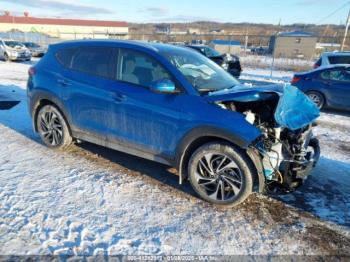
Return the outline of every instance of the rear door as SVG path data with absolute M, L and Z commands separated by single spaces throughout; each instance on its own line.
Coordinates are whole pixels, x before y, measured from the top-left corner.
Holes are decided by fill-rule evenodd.
M 68 56 L 73 57 L 66 66 L 66 68 L 61 74 L 57 75 L 57 82 L 62 86 L 62 99 L 69 110 L 74 130 L 80 132 L 80 135 L 84 135 L 95 136 L 96 138 L 106 140 L 109 126 L 109 104 L 113 102 L 109 88 L 109 86 L 113 83 L 112 76 L 114 69 L 116 58 L 116 49 L 109 47 L 92 47 L 81 47 L 68 51 Z M 65 55 L 61 54 L 62 58 Z M 60 55 L 58 52 L 58 59 Z
M 321 73 L 320 76 L 327 85 L 327 91 L 328 95 L 327 96 L 328 102 L 331 106 L 340 107 L 345 107 L 350 108 L 350 69 L 336 68 L 335 69 L 327 70 Z

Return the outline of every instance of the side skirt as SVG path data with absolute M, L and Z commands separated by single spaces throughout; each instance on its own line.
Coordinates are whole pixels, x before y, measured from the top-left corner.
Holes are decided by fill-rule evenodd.
M 94 135 L 88 134 L 81 132 L 74 131 L 73 133 L 73 137 L 77 139 L 95 144 L 112 149 L 118 151 L 139 157 L 160 163 L 170 166 L 173 166 L 172 161 L 168 158 L 138 149 L 129 144 L 128 145 L 124 145 L 126 144 L 115 141 L 110 141 L 106 139 L 98 137 Z

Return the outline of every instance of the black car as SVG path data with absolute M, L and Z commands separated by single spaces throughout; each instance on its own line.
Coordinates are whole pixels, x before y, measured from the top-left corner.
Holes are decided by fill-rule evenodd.
M 222 54 L 214 49 L 208 46 L 202 45 L 187 45 L 187 47 L 197 50 L 199 52 L 209 58 L 216 63 L 221 66 L 226 70 L 233 76 L 238 78 L 240 75 L 242 70 L 240 62 L 238 57 L 234 55 L 226 54 Z

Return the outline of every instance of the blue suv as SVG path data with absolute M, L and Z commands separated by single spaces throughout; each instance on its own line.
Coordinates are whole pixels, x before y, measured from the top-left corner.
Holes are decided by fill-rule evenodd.
M 318 142 L 312 136 L 310 121 L 294 130 L 275 122 L 274 113 L 284 92 L 283 87 L 275 86 L 256 88 L 242 86 L 237 80 L 215 63 L 195 51 L 185 47 L 128 41 L 104 40 L 82 40 L 55 44 L 50 46 L 46 54 L 34 67 L 30 68 L 27 87 L 29 108 L 33 121 L 34 129 L 48 147 L 56 149 L 65 149 L 75 141 L 86 141 L 176 167 L 178 171 L 180 183 L 189 180 L 195 191 L 204 199 L 212 203 L 232 206 L 241 203 L 254 191 L 265 192 L 273 187 L 290 190 L 301 184 L 317 161 L 319 154 Z

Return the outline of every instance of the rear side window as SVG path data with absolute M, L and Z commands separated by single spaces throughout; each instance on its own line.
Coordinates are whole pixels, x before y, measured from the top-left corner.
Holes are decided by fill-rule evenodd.
M 329 56 L 329 60 L 330 64 L 350 64 L 350 56 Z
M 350 75 L 348 71 L 345 71 L 341 69 L 334 69 L 332 70 L 328 70 L 321 73 L 321 77 L 326 80 L 340 81 L 344 81 L 346 82 L 350 81 Z
M 77 48 L 65 48 L 67 49 L 63 49 L 59 50 L 56 54 L 56 57 L 59 63 L 63 66 L 67 68 L 69 68 L 71 67 L 71 63 L 73 56 L 77 50 Z
M 71 69 L 84 73 L 101 77 L 107 78 L 111 78 L 113 74 L 114 67 L 113 66 L 116 61 L 116 53 L 114 48 L 104 47 L 81 47 L 74 55 L 71 64 Z

